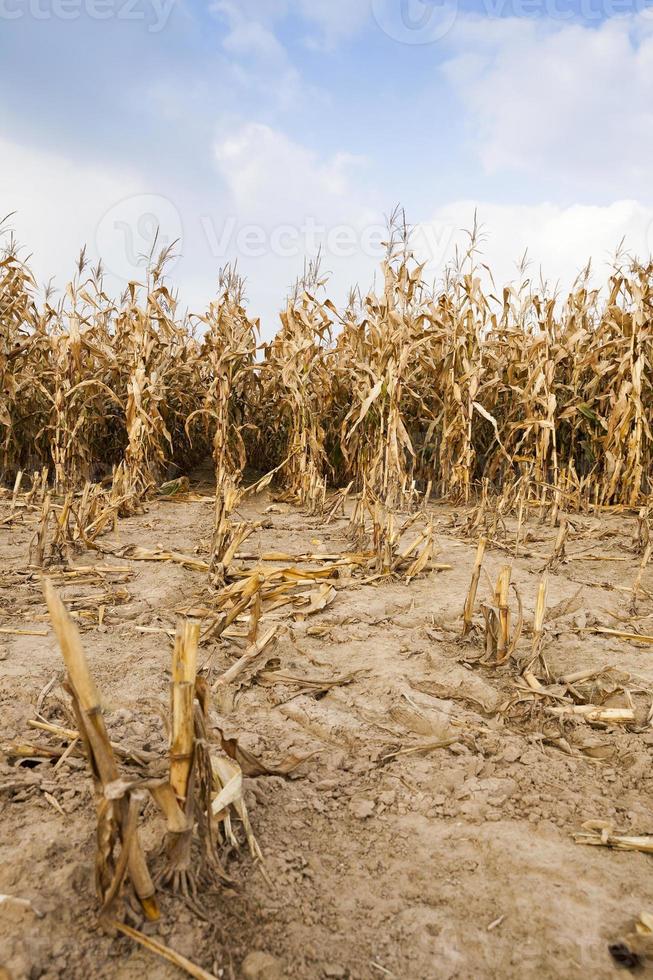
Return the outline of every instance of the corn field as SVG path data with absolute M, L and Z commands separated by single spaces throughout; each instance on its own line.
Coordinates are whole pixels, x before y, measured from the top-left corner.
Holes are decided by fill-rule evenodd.
M 652 853 L 645 775 L 650 769 L 653 687 L 641 654 L 653 644 L 651 572 L 653 265 L 620 260 L 599 289 L 585 270 L 565 297 L 527 280 L 497 290 L 480 262 L 477 231 L 435 287 L 413 254 L 405 220 L 394 212 L 377 289 L 352 292 L 340 309 L 331 299 L 321 256 L 307 264 L 281 305 L 277 332 L 267 340 L 249 306 L 245 281 L 235 265 L 221 269 L 207 310 L 182 314 L 167 269 L 171 250 L 152 250 L 141 279 L 111 298 L 101 264 L 92 269 L 83 250 L 64 294 L 41 293 L 13 238 L 6 238 L 0 260 L 0 517 L 9 556 L 1 575 L 0 660 L 8 659 L 4 714 L 22 735 L 0 744 L 0 810 L 8 822 L 4 902 L 33 915 L 48 957 L 50 937 L 68 936 L 63 976 L 86 975 L 126 938 L 199 980 L 233 975 L 232 950 L 245 977 L 431 976 L 452 922 L 481 922 L 482 955 L 500 926 L 510 966 L 503 971 L 478 958 L 469 976 L 512 975 L 515 951 L 542 937 L 541 966 L 559 943 L 561 964 L 546 975 L 565 975 L 576 945 L 560 943 L 558 898 L 588 880 L 588 861 L 564 849 L 570 826 L 577 844 Z M 46 806 L 62 821 L 59 865 L 74 868 L 94 825 L 97 931 L 83 932 L 92 905 L 76 878 L 51 876 L 53 841 L 39 826 Z M 47 974 L 25 968 L 39 943 L 1 932 L 15 973 L 0 965 L 0 980 Z M 650 890 L 648 870 L 610 868 L 598 857 L 592 873 L 601 885 L 614 873 L 620 895 Z M 583 888 L 577 917 L 592 916 L 581 935 L 608 934 Z M 86 803 L 83 756 L 90 774 L 96 813 L 69 817 Z M 638 947 L 639 934 L 608 948 L 616 962 Z M 379 875 L 386 905 L 369 905 L 369 877 Z M 69 916 L 60 929 L 40 910 L 41 898 Z M 543 814 L 549 822 L 539 864 L 530 864 Z M 325 921 L 325 952 L 309 954 Z M 460 973 L 463 954 L 456 950 L 446 974 Z M 423 968 L 406 955 L 424 943 Z M 616 640 L 635 648 L 614 658 Z M 604 888 L 610 917 L 617 902 Z M 514 905 L 504 883 L 515 879 Z
M 141 284 L 132 283 L 119 300 L 106 295 L 102 267 L 91 269 L 83 252 L 62 298 L 38 300 L 34 279 L 13 240 L 5 240 L 0 267 L 0 477 L 5 484 L 38 479 L 58 494 L 81 494 L 89 483 L 111 492 L 126 513 L 163 482 L 182 475 L 204 458 L 213 457 L 218 491 L 214 560 L 228 547 L 226 522 L 237 502 L 244 469 L 272 472 L 284 496 L 318 514 L 324 510 L 327 489 L 351 488 L 392 509 L 430 494 L 468 504 L 484 493 L 499 493 L 518 482 L 529 501 L 564 501 L 566 507 L 646 504 L 653 479 L 653 438 L 649 421 L 653 407 L 653 264 L 625 263 L 612 271 L 602 289 L 591 288 L 585 273 L 566 297 L 555 296 L 529 282 L 485 290 L 474 245 L 447 270 L 440 286 L 428 286 L 405 233 L 392 227 L 381 288 L 363 295 L 355 291 L 341 310 L 328 297 L 328 279 L 313 262 L 289 293 L 273 340 L 261 344 L 258 323 L 246 310 L 245 284 L 234 268 L 221 271 L 215 300 L 199 315 L 179 315 L 173 287 L 165 276 L 166 252 L 152 257 Z

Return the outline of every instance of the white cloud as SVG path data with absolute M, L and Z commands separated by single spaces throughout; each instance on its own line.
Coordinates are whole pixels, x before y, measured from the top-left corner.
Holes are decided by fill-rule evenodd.
M 450 39 L 459 51 L 443 69 L 466 110 L 472 139 L 487 170 L 494 173 L 512 169 L 536 179 L 539 174 L 615 197 L 625 193 L 646 194 L 650 185 L 650 161 L 653 157 L 653 19 L 645 14 L 612 18 L 593 28 L 552 20 L 466 18 L 459 21 Z
M 261 123 L 247 123 L 228 136 L 219 138 L 214 149 L 220 172 L 241 215 L 251 220 L 298 221 L 310 215 L 321 220 L 354 222 L 365 216 L 366 210 L 359 204 L 351 184 L 352 171 L 364 164 L 362 159 L 342 151 L 322 159 L 315 151 L 287 137 L 283 132 Z
M 82 246 L 88 243 L 90 256 L 95 252 L 96 228 L 103 215 L 121 201 L 143 192 L 143 185 L 137 176 L 126 171 L 118 172 L 83 165 L 62 155 L 35 150 L 2 139 L 0 146 L 0 213 L 16 212 L 7 224 L 14 230 L 19 243 L 25 247 L 25 254 L 32 254 L 31 266 L 39 283 L 44 283 L 55 275 L 59 289 L 71 278 L 74 271 L 73 264 Z M 109 254 L 104 257 L 110 265 L 116 265 L 119 257 Z
M 183 304 L 201 311 L 213 294 L 218 266 L 236 259 L 247 278 L 252 313 L 262 316 L 266 337 L 276 328 L 276 315 L 291 284 L 302 269 L 304 258 L 323 246 L 323 270 L 333 273 L 328 292 L 338 304 L 345 301 L 349 287 L 357 282 L 366 290 L 379 267 L 383 207 L 392 203 L 392 188 L 370 189 L 367 161 L 344 151 L 320 154 L 280 130 L 250 121 L 217 136 L 214 147 L 215 181 L 190 190 L 183 182 L 160 193 L 155 176 L 130 170 L 86 165 L 77 159 L 0 140 L 0 214 L 17 211 L 12 223 L 20 240 L 33 255 L 32 265 L 40 283 L 55 275 L 60 289 L 71 276 L 79 248 L 86 242 L 93 262 L 100 253 L 111 274 L 106 285 L 115 294 L 125 286 L 125 279 L 139 276 L 133 258 L 147 249 L 158 222 L 162 244 L 180 236 L 181 257 L 171 273 Z M 532 279 L 539 279 L 540 266 L 546 278 L 566 289 L 589 258 L 593 258 L 597 282 L 605 281 L 608 261 L 624 236 L 626 247 L 643 258 L 653 247 L 653 206 L 623 197 L 605 205 L 539 203 L 511 204 L 509 198 L 502 203 L 466 199 L 442 204 L 418 230 L 422 256 L 436 255 L 428 273 L 437 276 L 464 236 L 459 229 L 471 227 L 475 208 L 487 234 L 481 258 L 491 266 L 498 287 L 516 278 L 516 263 L 528 249 Z M 254 225 L 254 248 L 244 232 L 251 234 Z
M 296 22 L 301 19 L 307 27 L 316 29 L 317 33 L 311 39 L 314 43 L 329 46 L 342 39 L 354 35 L 370 17 L 370 0 L 237 0 L 214 0 L 212 10 L 232 22 L 236 19 L 243 23 L 265 28 L 270 33 L 284 22 L 292 18 Z
M 259 123 L 246 123 L 226 137 L 218 138 L 215 147 L 216 165 L 226 188 L 229 202 L 226 221 L 232 220 L 228 258 L 238 260 L 240 268 L 249 275 L 249 293 L 255 307 L 267 313 L 268 335 L 273 326 L 269 312 L 279 310 L 289 287 L 302 270 L 305 256 L 312 259 L 320 248 L 323 257 L 322 270 L 331 273 L 329 292 L 338 303 L 344 301 L 350 287 L 358 281 L 366 287 L 371 283 L 378 261 L 378 252 L 368 240 L 370 230 L 382 226 L 383 215 L 373 207 L 364 185 L 366 161 L 343 151 L 322 156 L 278 130 Z M 222 238 L 226 225 L 224 212 L 211 229 L 214 245 Z
M 30 258 L 30 265 L 40 285 L 53 278 L 60 291 L 72 276 L 80 246 L 87 244 L 89 261 L 104 260 L 107 292 L 118 296 L 130 278 L 142 279 L 142 256 L 149 251 L 158 226 L 160 247 L 176 240 L 179 258 L 170 269 L 171 284 L 178 289 L 182 305 L 201 312 L 214 294 L 218 267 L 234 259 L 247 277 L 252 313 L 262 317 L 267 337 L 276 329 L 276 316 L 292 283 L 302 271 L 305 256 L 314 257 L 320 245 L 324 251 L 323 271 L 333 273 L 330 293 L 338 303 L 344 300 L 351 284 L 360 280 L 366 287 L 371 281 L 378 259 L 361 248 L 362 235 L 371 223 L 382 220 L 370 207 L 362 184 L 364 161 L 342 152 L 323 157 L 280 131 L 251 122 L 233 130 L 215 143 L 216 180 L 193 191 L 183 183 L 159 186 L 153 174 L 91 166 L 67 156 L 0 140 L 0 216 L 16 211 L 10 222 Z M 246 236 L 255 227 L 255 248 Z
M 439 208 L 426 229 L 422 228 L 419 238 L 421 254 L 427 258 L 429 237 L 442 244 L 428 270 L 431 275 L 440 276 L 445 262 L 453 259 L 455 245 L 466 247 L 468 239 L 463 230 L 472 228 L 475 210 L 484 234 L 479 261 L 489 265 L 498 288 L 518 278 L 517 265 L 524 253 L 528 253 L 530 279 L 539 282 L 541 274 L 554 287 L 558 282 L 562 291 L 569 288 L 576 276 L 591 258 L 596 285 L 605 283 L 609 264 L 623 238 L 626 251 L 643 259 L 653 252 L 653 208 L 632 200 L 620 200 L 605 206 L 574 205 L 563 207 L 550 204 L 524 205 L 495 204 L 466 200 L 451 203 Z
M 11 222 L 20 240 L 33 255 L 31 264 L 40 283 L 55 275 L 59 289 L 70 278 L 79 248 L 86 242 L 93 262 L 100 254 L 109 271 L 107 286 L 115 294 L 140 270 L 134 258 L 147 249 L 158 222 L 161 244 L 179 236 L 181 258 L 172 270 L 172 284 L 179 288 L 181 302 L 196 311 L 203 309 L 213 293 L 218 266 L 236 259 L 247 278 L 252 312 L 263 317 L 265 335 L 270 336 L 288 288 L 301 271 L 305 254 L 314 255 L 319 244 L 323 250 L 323 270 L 333 273 L 328 293 L 341 304 L 353 283 L 367 289 L 379 267 L 382 216 L 376 199 L 366 189 L 366 163 L 343 152 L 323 157 L 276 129 L 250 122 L 215 142 L 215 162 L 223 187 L 204 188 L 195 200 L 183 189 L 157 197 L 153 183 L 141 174 L 89 167 L 59 155 L 0 142 L 0 187 L 12 190 L 0 193 L 0 212 L 17 211 Z M 519 205 L 468 199 L 442 204 L 428 223 L 418 226 L 417 246 L 423 258 L 435 256 L 426 273 L 437 278 L 453 255 L 455 244 L 466 242 L 462 229 L 471 227 L 475 209 L 486 233 L 480 258 L 491 266 L 498 287 L 517 278 L 516 263 L 528 249 L 531 277 L 537 281 L 540 273 L 565 290 L 590 257 L 593 261 L 597 283 L 605 280 L 609 260 L 623 237 L 630 252 L 644 258 L 653 248 L 653 207 L 627 198 L 604 206 L 539 204 Z
M 264 7 L 255 0 L 247 0 L 243 3 L 236 3 L 232 0 L 215 0 L 211 8 L 226 27 L 226 32 L 222 38 L 222 48 L 230 63 L 231 81 L 237 88 L 254 91 L 258 97 L 280 108 L 289 108 L 301 101 L 304 91 L 299 73 L 292 63 L 285 48 L 275 33 L 276 19 L 285 15 L 285 3 L 273 2 Z M 228 91 L 223 91 L 224 102 L 230 102 Z M 223 77 L 223 89 L 228 78 Z
M 370 13 L 370 0 L 296 0 L 296 5 L 303 17 L 317 26 L 319 33 L 318 38 L 321 43 L 329 47 L 340 41 L 356 34 L 368 20 Z
M 268 62 L 286 62 L 286 55 L 284 49 L 272 31 L 260 23 L 240 20 L 240 22 L 234 24 L 222 43 L 225 51 L 238 55 L 243 55 L 264 60 Z
M 169 266 L 172 286 L 179 289 L 181 303 L 196 311 L 202 311 L 214 292 L 218 262 L 208 249 L 199 221 L 183 192 L 162 194 L 157 192 L 157 180 L 138 172 L 89 166 L 78 159 L 19 145 L 3 139 L 0 143 L 0 218 L 12 212 L 4 227 L 13 232 L 40 288 L 51 280 L 59 295 L 76 272 L 75 264 L 82 246 L 87 245 L 87 258 L 94 266 L 100 258 L 105 270 L 105 287 L 108 294 L 118 298 L 131 278 L 142 282 L 144 266 L 142 257 L 150 251 L 157 235 L 157 249 L 177 241 L 174 252 L 177 257 Z
M 230 0 L 216 0 L 211 9 L 220 17 L 227 26 L 227 32 L 222 39 L 222 46 L 226 51 L 239 56 L 245 55 L 251 58 L 261 58 L 267 61 L 286 62 L 286 51 L 277 38 L 272 28 L 275 21 L 275 10 L 278 17 L 284 10 L 283 5 L 269 5 L 261 10 L 256 3 L 237 4 Z

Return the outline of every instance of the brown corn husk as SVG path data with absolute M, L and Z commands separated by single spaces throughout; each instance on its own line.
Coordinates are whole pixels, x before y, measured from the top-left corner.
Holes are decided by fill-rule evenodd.
M 195 683 L 197 671 L 197 651 L 200 633 L 200 626 L 198 622 L 185 620 L 178 623 L 175 638 L 172 660 L 171 715 L 170 783 L 183 809 L 188 793 L 188 786 L 193 765 Z
M 497 664 L 502 662 L 507 658 L 510 639 L 510 619 L 509 596 L 511 573 L 511 566 L 505 566 L 501 571 L 498 580 L 495 595 L 495 599 L 498 610 L 499 629 L 497 643 Z
M 546 613 L 546 605 L 548 586 L 548 577 L 546 572 L 539 583 L 535 611 L 533 626 L 532 655 L 532 663 L 538 658 L 542 644 L 543 636 L 544 621 Z
M 107 787 L 119 780 L 119 772 L 101 713 L 99 697 L 88 667 L 78 631 L 52 586 L 46 578 L 44 582 L 44 591 L 51 619 L 66 666 L 79 730 L 86 744 L 88 758 L 96 786 L 98 805 L 98 858 L 96 879 L 104 912 L 108 911 L 119 892 L 123 877 L 127 871 L 147 918 L 156 919 L 159 914 L 153 884 L 138 837 L 137 824 L 138 798 L 128 794 L 115 801 L 106 798 Z M 115 868 L 111 867 L 112 837 L 115 829 L 121 841 L 121 855 Z
M 472 624 L 474 608 L 483 559 L 487 543 L 487 539 L 481 535 L 478 543 L 474 566 L 469 588 L 464 607 L 462 637 L 466 636 L 472 628 Z

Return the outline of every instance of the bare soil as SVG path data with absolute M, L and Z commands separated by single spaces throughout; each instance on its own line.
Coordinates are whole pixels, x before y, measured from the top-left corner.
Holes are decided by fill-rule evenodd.
M 341 579 L 334 603 L 300 623 L 285 606 L 271 614 L 281 624 L 278 641 L 261 666 L 296 677 L 343 681 L 325 692 L 254 675 L 240 688 L 224 723 L 245 748 L 268 763 L 316 752 L 289 776 L 246 778 L 246 802 L 265 861 L 265 877 L 243 848 L 226 860 L 234 883 L 202 895 L 203 921 L 179 898 L 164 894 L 162 922 L 143 928 L 218 976 L 427 980 L 434 978 L 610 978 L 622 974 L 607 951 L 645 910 L 653 910 L 653 870 L 647 854 L 578 845 L 572 835 L 588 820 L 605 820 L 629 834 L 650 832 L 652 732 L 645 716 L 653 681 L 653 648 L 592 632 L 596 625 L 653 632 L 653 600 L 642 594 L 632 619 L 630 588 L 641 561 L 631 548 L 636 522 L 632 513 L 574 517 L 565 562 L 550 574 L 549 607 L 580 593 L 575 608 L 548 623 L 544 651 L 551 678 L 587 668 L 615 667 L 627 673 L 642 723 L 627 730 L 551 719 L 535 696 L 516 704 L 518 667 L 483 667 L 480 631 L 460 642 L 461 614 L 477 543 L 462 532 L 463 513 L 434 504 L 440 558 L 453 567 L 411 581 Z M 47 636 L 0 635 L 0 893 L 31 900 L 37 913 L 8 901 L 0 904 L 0 964 L 11 978 L 123 980 L 177 978 L 178 971 L 126 939 L 98 930 L 93 880 L 95 817 L 91 784 L 83 759 L 72 755 L 55 769 L 53 761 L 27 762 L 11 752 L 14 742 L 57 743 L 28 725 L 44 687 L 61 675 L 62 661 L 45 613 L 38 574 L 28 574 L 28 547 L 33 528 L 28 515 L 0 528 L 0 628 L 44 630 Z M 152 752 L 165 744 L 161 714 L 168 697 L 171 629 L 179 609 L 207 603 L 206 575 L 181 566 L 79 553 L 76 564 L 125 569 L 57 586 L 76 611 L 113 739 Z M 209 486 L 198 481 L 192 487 L 207 500 L 156 500 L 100 542 L 106 547 L 130 543 L 205 556 L 213 517 Z M 247 540 L 247 551 L 336 552 L 351 550 L 344 518 L 328 524 L 272 500 L 266 492 L 242 508 L 246 519 L 265 517 L 268 526 Z M 523 600 L 525 623 L 531 622 L 540 574 L 557 532 L 532 517 L 512 574 Z M 200 654 L 219 673 L 243 652 L 232 643 L 208 643 Z M 56 683 L 39 706 L 47 718 L 67 696 Z M 491 546 L 484 563 L 493 581 L 508 555 Z M 144 816 L 146 846 L 154 847 L 159 837 L 157 817 L 148 810 Z M 97 624 L 97 603 L 73 601 L 107 592 L 103 624 Z M 482 600 L 490 588 L 483 576 L 478 595 Z M 531 637 L 525 632 L 519 649 L 528 652 Z M 0 525 L 10 509 L 0 501 Z M 647 571 L 641 586 L 653 587 Z

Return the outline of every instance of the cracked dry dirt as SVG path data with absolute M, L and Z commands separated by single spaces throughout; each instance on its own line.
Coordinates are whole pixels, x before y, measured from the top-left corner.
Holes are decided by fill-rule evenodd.
M 316 753 L 288 777 L 246 778 L 246 799 L 265 862 L 268 882 L 243 849 L 227 860 L 234 883 L 202 897 L 207 921 L 199 920 L 180 900 L 164 896 L 162 921 L 147 930 L 218 976 L 427 980 L 434 978 L 607 978 L 620 975 L 607 950 L 644 910 L 653 910 L 653 870 L 649 855 L 576 845 L 572 836 L 586 820 L 603 819 L 632 834 L 650 831 L 652 731 L 594 727 L 579 719 L 553 726 L 532 701 L 504 710 L 516 690 L 516 666 L 482 667 L 480 635 L 460 642 L 460 617 L 474 559 L 476 541 L 460 532 L 462 516 L 446 506 L 432 505 L 440 557 L 452 570 L 427 574 L 410 583 L 341 581 L 333 604 L 301 623 L 282 607 L 273 614 L 281 627 L 264 669 L 239 689 L 225 727 L 262 760 Z M 73 756 L 55 770 L 51 761 L 25 766 L 6 749 L 10 743 L 39 740 L 30 725 L 40 691 L 61 672 L 61 658 L 46 618 L 38 577 L 25 575 L 31 527 L 19 521 L 0 529 L 0 627 L 45 631 L 45 636 L 0 635 L 0 822 L 0 892 L 31 899 L 41 916 L 11 903 L 0 904 L 0 963 L 12 978 L 173 979 L 178 971 L 130 942 L 98 932 L 93 877 L 95 823 L 91 787 L 83 759 Z M 162 741 L 161 707 L 169 696 L 170 640 L 177 609 L 205 600 L 206 575 L 178 566 L 85 554 L 75 562 L 114 568 L 94 584 L 58 586 L 65 601 L 109 591 L 102 625 L 79 604 L 83 642 L 102 697 L 112 738 L 146 750 Z M 602 560 L 570 559 L 550 575 L 549 606 L 580 592 L 577 609 L 548 623 L 544 651 L 551 676 L 610 665 L 632 675 L 631 688 L 653 688 L 653 649 L 589 631 L 592 625 L 623 626 L 639 561 L 631 549 L 634 515 L 576 518 L 567 553 L 600 552 Z M 213 520 L 211 502 L 162 500 L 149 504 L 145 514 L 119 522 L 117 534 L 101 541 L 203 553 Z M 268 526 L 248 539 L 247 551 L 348 551 L 344 518 L 327 525 L 285 505 L 266 514 Z M 531 622 L 542 561 L 517 556 L 512 574 L 522 596 L 526 623 Z M 268 677 L 273 672 L 315 679 L 351 678 L 324 693 Z M 233 644 L 208 644 L 200 653 L 220 672 L 241 653 Z M 556 532 L 531 521 L 525 548 L 550 553 Z M 633 625 L 650 634 L 653 602 L 643 595 Z M 493 582 L 507 555 L 490 546 L 484 563 Z M 248 519 L 261 515 L 271 504 L 266 492 L 243 508 Z M 254 950 L 269 954 L 260 971 L 242 964 Z M 154 846 L 156 817 L 145 813 L 145 843 Z M 65 696 L 55 684 L 42 710 Z M 439 738 L 451 744 L 428 751 L 419 748 Z M 483 576 L 478 598 L 488 591 Z

